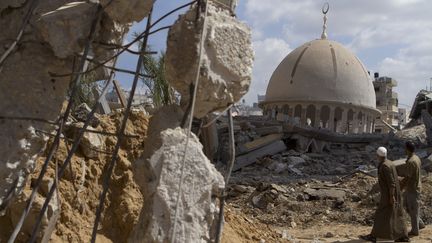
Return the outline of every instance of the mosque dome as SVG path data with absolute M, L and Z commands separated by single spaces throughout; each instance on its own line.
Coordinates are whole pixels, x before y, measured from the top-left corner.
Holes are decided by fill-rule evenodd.
M 337 42 L 325 39 L 318 39 L 306 43 L 297 48 L 286 56 L 273 73 L 266 91 L 265 103 L 282 102 L 308 102 L 341 103 L 366 108 L 376 109 L 376 101 L 374 89 L 372 81 L 366 69 L 360 60 L 353 53 Z
M 319 129 L 325 129 L 340 133 L 373 133 L 375 121 L 380 114 L 376 107 L 376 100 L 374 86 L 367 70 L 357 56 L 339 43 L 327 39 L 327 13 L 329 8 L 327 3 L 323 8 L 324 19 L 323 30 L 320 39 L 310 41 L 297 48 L 286 56 L 273 73 L 268 85 L 264 101 L 260 102 L 260 106 L 263 110 L 263 114 L 267 117 L 302 127 L 311 127 Z

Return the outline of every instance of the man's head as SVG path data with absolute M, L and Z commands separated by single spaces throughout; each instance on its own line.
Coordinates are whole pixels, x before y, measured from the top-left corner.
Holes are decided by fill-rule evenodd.
M 385 160 L 387 156 L 387 149 L 384 147 L 379 147 L 377 150 L 378 161 L 379 160 L 381 162 L 385 161 Z
M 412 155 L 415 151 L 415 146 L 412 142 L 408 141 L 405 144 L 405 151 L 408 156 Z

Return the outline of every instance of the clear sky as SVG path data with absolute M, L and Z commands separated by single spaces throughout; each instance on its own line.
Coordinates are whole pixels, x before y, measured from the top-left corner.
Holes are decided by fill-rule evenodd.
M 389 76 L 394 78 L 399 82 L 396 90 L 399 94 L 399 100 L 400 104 L 411 106 L 417 92 L 429 85 L 429 81 L 432 76 L 432 0 L 330 0 L 330 10 L 328 14 L 328 38 L 340 42 L 356 54 L 371 72 L 379 72 L 381 76 Z M 252 29 L 255 54 L 252 83 L 249 93 L 244 97 L 248 103 L 256 102 L 257 94 L 265 94 L 265 90 L 272 73 L 282 59 L 291 51 L 305 42 L 319 38 L 322 30 L 322 17 L 321 8 L 325 1 L 319 0 L 239 0 L 237 11 L 238 18 L 249 25 Z M 187 2 L 182 0 L 157 0 L 155 5 L 154 20 L 170 10 Z M 150 38 L 150 45 L 154 51 L 160 51 L 165 49 L 167 30 Z M 135 70 L 136 65 L 136 58 L 127 54 L 122 56 L 119 61 L 119 67 Z M 129 75 L 120 74 L 116 77 L 127 89 L 133 77 Z M 130 33 L 143 31 L 145 23 L 141 22 L 132 26 Z M 171 25 L 177 18 L 177 13 L 158 26 Z M 132 40 L 132 34 L 130 34 L 125 42 Z

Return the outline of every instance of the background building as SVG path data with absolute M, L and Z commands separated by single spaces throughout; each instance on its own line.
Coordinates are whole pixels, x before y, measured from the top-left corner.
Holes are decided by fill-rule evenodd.
M 408 122 L 409 118 L 408 113 L 406 108 L 398 108 L 398 117 L 399 125 L 399 129 L 403 129 Z
M 379 77 L 379 73 L 375 73 L 373 82 L 376 98 L 376 108 L 381 111 L 381 116 L 378 116 L 375 125 L 375 132 L 380 133 L 387 133 L 399 127 L 399 119 L 398 98 L 398 94 L 392 90 L 397 86 L 397 81 L 390 77 L 382 76 L 384 77 Z

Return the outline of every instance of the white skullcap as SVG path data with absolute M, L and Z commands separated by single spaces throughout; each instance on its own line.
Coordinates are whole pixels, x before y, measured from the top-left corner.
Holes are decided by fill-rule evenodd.
M 379 147 L 377 150 L 377 155 L 381 157 L 387 157 L 387 149 L 384 147 Z

